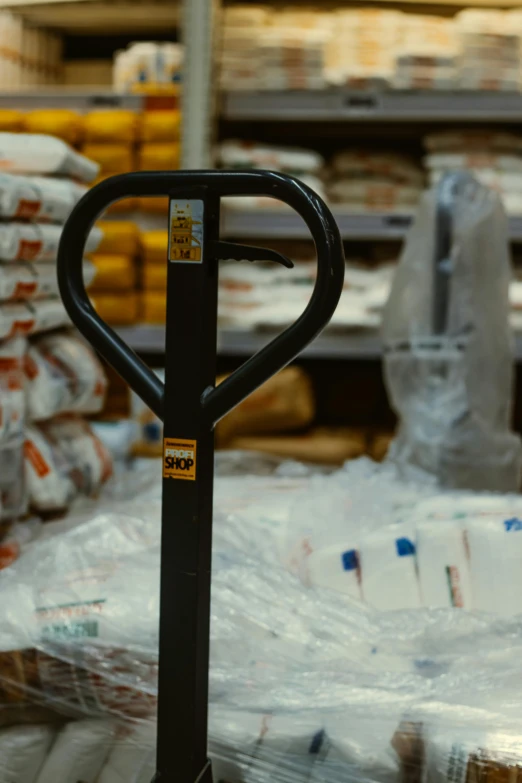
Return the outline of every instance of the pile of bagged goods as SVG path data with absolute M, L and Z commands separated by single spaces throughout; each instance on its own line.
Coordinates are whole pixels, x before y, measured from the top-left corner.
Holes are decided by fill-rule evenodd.
M 456 767 L 463 781 L 473 774 L 514 775 L 521 762 L 519 681 L 516 662 L 522 650 L 522 636 L 517 616 L 522 606 L 522 502 L 519 496 L 440 491 L 431 483 L 400 478 L 395 468 L 361 459 L 327 475 L 294 462 L 253 461 L 227 453 L 218 461 L 213 562 L 210 746 L 217 779 L 228 781 L 310 777 L 324 780 L 402 781 L 414 776 L 453 781 Z M 40 535 L 22 546 L 18 560 L 0 573 L 2 609 L 0 668 L 0 781 L 146 781 L 154 771 L 160 523 L 160 479 L 155 463 L 150 470 L 123 476 L 98 507 L 46 525 Z

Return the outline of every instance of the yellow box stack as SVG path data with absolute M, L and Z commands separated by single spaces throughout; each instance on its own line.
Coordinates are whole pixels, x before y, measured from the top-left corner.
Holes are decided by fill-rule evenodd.
M 141 318 L 144 323 L 153 324 L 161 324 L 165 323 L 166 301 L 166 279 L 167 269 L 166 262 L 168 242 L 168 232 L 164 230 L 142 232 L 141 239 L 142 261 L 142 281 L 143 289 L 141 307 Z

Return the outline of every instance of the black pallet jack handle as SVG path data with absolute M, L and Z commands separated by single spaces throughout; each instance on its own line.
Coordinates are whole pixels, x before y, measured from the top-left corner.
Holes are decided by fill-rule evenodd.
M 111 177 L 89 191 L 74 209 L 63 230 L 58 256 L 58 277 L 61 296 L 72 321 L 92 345 L 164 422 L 164 438 L 158 695 L 157 778 L 166 783 L 211 783 L 213 777 L 207 755 L 207 736 L 212 508 L 215 424 L 259 386 L 294 359 L 326 327 L 338 304 L 344 281 L 344 255 L 339 230 L 329 209 L 312 190 L 292 177 L 265 171 L 241 172 L 191 171 L 183 172 L 142 172 Z M 216 387 L 216 326 L 219 259 L 275 260 L 289 267 L 293 264 L 275 251 L 233 245 L 219 240 L 220 198 L 228 196 L 269 196 L 284 202 L 300 214 L 309 228 L 316 247 L 318 264 L 316 281 L 311 300 L 298 320 Z M 97 314 L 84 289 L 82 266 L 87 237 L 96 219 L 113 202 L 125 198 L 166 196 L 170 200 L 165 369 L 165 385 Z M 124 294 L 120 305 L 125 308 Z

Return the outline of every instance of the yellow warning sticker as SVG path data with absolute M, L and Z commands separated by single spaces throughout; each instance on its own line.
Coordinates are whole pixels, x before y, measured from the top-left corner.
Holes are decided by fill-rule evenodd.
M 202 200 L 171 200 L 170 205 L 169 223 L 170 227 L 169 236 L 169 261 L 176 263 L 202 263 L 203 257 L 203 230 L 204 204 Z
M 164 438 L 163 473 L 163 478 L 172 478 L 186 480 L 196 480 L 196 450 L 197 442 L 194 440 Z

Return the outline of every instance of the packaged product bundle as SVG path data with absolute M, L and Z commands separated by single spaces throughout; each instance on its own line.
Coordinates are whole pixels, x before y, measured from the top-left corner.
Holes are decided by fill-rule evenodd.
M 70 180 L 46 177 L 13 175 L 2 173 L 0 177 L 0 217 L 4 219 L 16 219 L 53 222 L 58 223 L 64 222 L 78 201 L 86 191 L 86 187 Z
M 28 421 L 41 421 L 62 413 L 92 414 L 98 413 L 104 405 L 107 382 L 102 366 L 93 351 L 82 339 L 71 332 L 55 332 L 35 338 L 29 346 L 25 362 L 27 405 Z
M 133 145 L 129 143 L 119 143 L 87 142 L 82 149 L 84 155 L 90 160 L 95 161 L 100 171 L 104 174 L 113 174 L 126 173 L 135 170 L 135 158 Z
M 10 223 L 0 223 L 0 261 L 8 262 L 27 261 L 33 262 L 46 261 L 55 261 L 63 226 L 49 224 L 23 223 L 8 222 Z M 99 244 L 102 235 L 100 230 L 96 227 L 91 230 L 86 246 L 87 252 L 94 252 Z
M 84 119 L 77 112 L 67 109 L 39 109 L 25 113 L 23 117 L 23 128 L 27 133 L 45 135 L 58 138 L 71 145 L 76 145 L 80 140 L 82 136 Z
M 26 345 L 24 338 L 17 337 L 0 344 L 0 516 L 2 520 L 15 518 L 23 514 L 26 508 L 26 497 L 23 477 L 22 462 L 25 415 L 24 384 L 23 368 Z
M 25 474 L 30 506 L 37 512 L 53 512 L 67 509 L 74 500 L 82 496 L 90 497 L 95 496 L 110 476 L 112 471 L 110 456 L 100 440 L 95 436 L 87 422 L 79 417 L 71 416 L 52 419 L 44 423 L 27 427 L 25 435 L 24 451 Z
M 393 78 L 395 53 L 399 42 L 403 15 L 398 11 L 383 9 L 352 9 L 350 10 L 339 10 L 334 14 L 333 35 L 326 49 L 326 78 L 330 84 L 341 86 L 367 87 L 374 86 L 390 86 Z
M 152 264 L 165 264 L 167 258 L 168 246 L 168 230 L 153 230 L 147 231 L 141 233 L 141 251 L 145 265 Z
M 90 111 L 84 119 L 84 137 L 87 142 L 102 143 L 133 143 L 136 139 L 138 127 L 138 118 L 136 113 L 130 110 L 118 109 L 105 109 L 97 111 Z
M 15 173 L 49 174 L 72 178 L 88 183 L 95 179 L 99 171 L 98 165 L 74 150 L 63 141 L 51 136 L 32 134 L 0 133 L 0 153 L 1 167 L 4 172 Z
M 138 322 L 140 314 L 140 301 L 138 292 L 130 291 L 125 291 L 123 302 L 121 291 L 116 291 L 112 294 L 104 290 L 94 294 L 91 298 L 94 307 L 101 318 L 111 324 L 118 326 L 125 326 L 134 324 Z
M 136 286 L 137 278 L 137 269 L 133 258 L 127 255 L 106 254 L 96 253 L 91 258 L 94 274 L 92 282 L 89 285 L 90 290 L 94 292 L 129 291 L 133 290 Z
M 166 142 L 170 142 L 178 140 L 180 136 L 181 126 L 181 113 L 177 110 L 150 110 L 143 113 L 140 119 L 139 133 L 141 141 L 147 143 Z
M 323 170 L 324 166 L 324 159 L 320 154 L 312 150 L 280 146 L 274 146 L 244 141 L 228 140 L 221 143 L 219 150 L 219 162 L 223 168 L 239 170 L 260 169 L 269 169 L 296 176 L 320 195 L 324 196 Z M 279 201 L 261 196 L 248 198 L 228 198 L 227 203 L 238 208 L 250 209 L 258 207 L 271 209 L 285 207 Z
M 135 222 L 128 221 L 106 220 L 101 220 L 96 223 L 103 235 L 99 245 L 96 251 L 102 254 L 136 256 L 139 250 L 140 232 Z
M 378 210 L 411 209 L 416 205 L 422 193 L 423 181 L 423 174 L 420 167 L 413 158 L 401 154 L 357 149 L 340 151 L 332 159 L 330 169 L 330 179 L 327 192 L 332 202 L 349 205 L 353 209 L 364 211 Z
M 16 301 L 54 296 L 58 296 L 58 285 L 55 265 L 43 263 L 39 264 L 19 263 L 12 263 L 8 264 L 0 264 L 0 302 L 16 300 Z
M 443 493 L 421 481 L 402 482 L 393 468 L 361 460 L 327 475 L 294 462 L 277 464 L 269 476 L 218 474 L 213 557 L 213 587 L 209 727 L 209 753 L 217 779 L 237 782 L 317 780 L 326 783 L 402 783 L 427 779 L 443 783 L 479 779 L 514 780 L 521 765 L 521 693 L 516 664 L 522 649 L 522 637 L 517 619 L 507 622 L 491 614 L 471 613 L 455 607 L 396 609 L 389 614 L 361 603 L 361 588 L 374 593 L 378 602 L 393 604 L 401 591 L 410 602 L 415 590 L 415 554 L 411 520 L 428 515 L 428 506 L 481 515 L 492 501 L 516 512 L 509 495 Z M 154 769 L 157 658 L 160 482 L 147 480 L 147 486 L 128 486 L 127 498 L 47 526 L 44 531 L 1 576 L 0 591 L 4 600 L 0 658 L 0 763 L 17 773 L 37 755 L 40 781 L 81 779 L 91 783 L 113 783 L 127 777 L 135 783 L 145 783 Z M 305 534 L 310 580 L 306 586 L 283 565 L 284 541 L 299 532 Z M 439 568 L 443 561 L 441 543 L 460 522 L 437 533 L 435 524 L 429 528 Z M 364 532 L 358 552 L 344 539 L 333 537 Z M 27 749 L 27 753 L 10 753 L 12 745 Z M 252 465 L 244 455 L 237 455 L 240 465 Z
M 457 77 L 458 49 L 454 23 L 452 19 L 424 14 L 404 14 L 400 25 L 399 38 L 395 54 L 395 65 L 393 79 L 393 86 L 398 89 L 451 89 L 455 87 Z
M 459 12 L 456 17 L 456 25 L 459 44 L 459 86 L 464 89 L 518 91 L 520 84 L 521 55 L 519 30 L 514 18 L 507 12 L 499 10 L 469 8 Z

